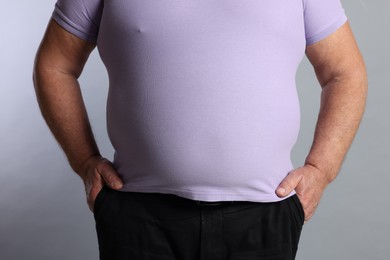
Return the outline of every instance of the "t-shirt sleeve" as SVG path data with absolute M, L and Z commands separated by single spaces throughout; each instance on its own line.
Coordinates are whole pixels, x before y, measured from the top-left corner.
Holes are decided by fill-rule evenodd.
M 319 41 L 325 38 L 334 32 L 339 28 L 347 21 L 347 17 L 345 11 L 342 6 L 340 0 L 303 0 L 304 4 L 305 35 L 306 39 L 306 45 L 309 45 Z
M 66 30 L 78 37 L 84 40 L 91 42 L 96 43 L 99 30 L 99 26 L 102 12 L 103 2 L 102 0 L 57 0 L 54 10 L 52 14 L 52 18 L 61 26 Z

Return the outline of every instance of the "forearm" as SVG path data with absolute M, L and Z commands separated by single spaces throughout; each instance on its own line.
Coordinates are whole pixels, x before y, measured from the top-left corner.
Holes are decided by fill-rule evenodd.
M 323 87 L 321 95 L 321 103 L 312 146 L 304 163 L 314 166 L 324 173 L 329 183 L 335 179 L 340 169 L 346 154 L 351 144 L 359 126 L 364 111 L 366 98 L 367 86 L 367 81 L 364 68 L 353 75 L 333 79 Z
M 88 118 L 77 78 L 73 75 L 47 68 L 38 67 L 34 71 L 34 84 L 39 105 L 43 116 L 54 136 L 64 151 L 73 170 L 79 175 L 83 170 L 83 166 L 88 159 L 95 155 L 99 155 L 99 151 L 94 138 Z

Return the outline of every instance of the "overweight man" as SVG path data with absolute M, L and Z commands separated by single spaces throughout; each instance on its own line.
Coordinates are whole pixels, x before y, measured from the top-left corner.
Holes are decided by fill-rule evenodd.
M 335 179 L 358 128 L 365 106 L 367 83 L 365 66 L 340 0 L 122 0 L 58 0 L 36 56 L 33 78 L 37 97 L 43 116 L 66 155 L 72 168 L 81 178 L 85 186 L 87 203 L 95 218 L 100 260 L 295 260 L 302 228 L 313 215 L 327 186 Z M 107 131 L 115 152 L 112 162 L 105 158 L 96 145 L 82 97 L 78 80 L 91 52 L 96 46 L 109 76 L 109 89 L 107 103 Z M 289 158 L 300 128 L 300 109 L 295 82 L 297 69 L 304 55 L 310 60 L 322 89 L 320 108 L 312 145 L 302 166 L 294 168 Z

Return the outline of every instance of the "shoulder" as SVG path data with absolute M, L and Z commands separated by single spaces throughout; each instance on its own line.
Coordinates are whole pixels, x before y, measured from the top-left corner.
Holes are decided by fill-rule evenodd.
M 78 37 L 91 42 L 96 42 L 98 33 L 101 16 L 103 8 L 103 0 L 57 0 L 52 16 L 54 20 L 58 21 L 58 24 L 71 33 Z

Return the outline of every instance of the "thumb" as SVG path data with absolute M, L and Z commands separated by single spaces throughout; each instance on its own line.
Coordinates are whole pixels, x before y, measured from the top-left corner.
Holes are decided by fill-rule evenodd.
M 284 197 L 291 193 L 299 183 L 302 179 L 302 175 L 300 170 L 299 172 L 299 169 L 297 169 L 290 172 L 279 185 L 277 189 L 276 190 L 276 195 L 280 197 Z
M 98 169 L 97 169 L 99 173 L 107 184 L 112 188 L 114 189 L 118 189 L 122 188 L 123 184 L 122 181 L 112 165 L 113 164 L 109 161 L 105 159 Z

